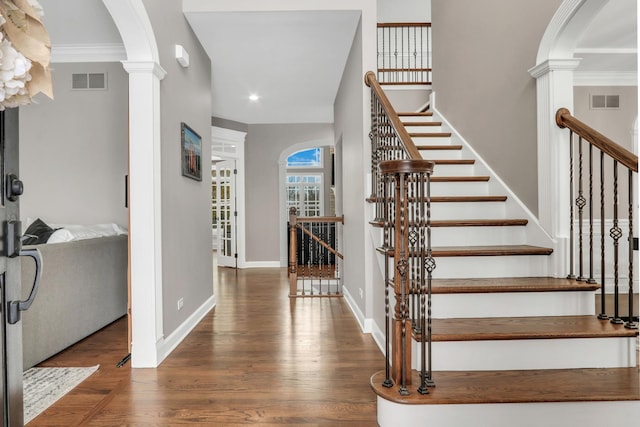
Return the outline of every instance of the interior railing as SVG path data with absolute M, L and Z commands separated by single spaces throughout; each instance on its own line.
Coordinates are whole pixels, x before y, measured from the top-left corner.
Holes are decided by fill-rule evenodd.
M 378 23 L 377 37 L 378 47 L 378 78 L 381 83 L 388 84 L 431 84 L 431 23 Z
M 569 144 L 570 162 L 568 169 L 570 184 L 570 217 L 569 278 L 596 284 L 599 275 L 601 291 L 601 304 L 599 318 L 617 324 L 624 324 L 626 328 L 637 329 L 639 324 L 634 318 L 634 181 L 637 177 L 638 167 L 638 157 L 629 151 L 571 115 L 568 109 L 562 108 L 556 112 L 556 122 L 559 127 L 569 129 Z M 620 286 L 624 267 L 628 268 L 627 314 L 625 319 L 620 310 Z M 607 314 L 606 288 L 613 280 L 613 315 Z M 627 216 L 626 233 L 623 227 L 623 217 Z M 628 260 L 621 259 L 620 252 L 626 252 Z M 594 232 L 599 224 L 599 233 Z M 600 272 L 596 271 L 599 262 Z
M 342 285 L 340 279 L 340 274 L 342 270 L 343 255 L 337 250 L 338 240 L 338 224 L 344 224 L 343 217 L 298 217 L 296 208 L 292 207 L 289 212 L 289 267 L 288 271 L 290 286 L 289 297 L 297 297 L 342 296 Z
M 369 200 L 375 204 L 375 218 L 372 223 L 383 228 L 382 246 L 378 250 L 384 254 L 385 314 L 385 340 L 386 372 L 383 387 L 397 386 L 400 395 L 408 395 L 411 382 L 411 347 L 413 335 L 420 337 L 420 352 L 421 380 L 417 390 L 420 394 L 429 394 L 428 387 L 434 386 L 431 373 L 431 282 L 435 264 L 431 249 L 431 224 L 430 179 L 435 163 L 423 159 L 401 121 L 380 86 L 373 72 L 367 72 L 365 82 L 371 89 L 371 131 L 369 135 L 371 142 L 372 194 Z

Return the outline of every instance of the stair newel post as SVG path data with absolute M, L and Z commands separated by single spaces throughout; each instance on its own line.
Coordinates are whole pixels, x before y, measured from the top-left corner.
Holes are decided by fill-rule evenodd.
M 615 159 L 613 162 L 613 225 L 610 231 L 610 236 L 613 240 L 614 262 L 614 315 L 611 319 L 611 323 L 618 324 L 624 323 L 619 314 L 619 240 L 622 235 L 622 231 L 619 226 L 618 213 L 618 163 Z
M 407 215 L 408 206 L 407 193 L 407 175 L 400 172 L 396 185 L 396 218 L 400 220 L 398 225 L 399 229 L 396 233 L 396 295 L 399 296 L 399 312 L 397 316 L 400 320 L 396 327 L 400 329 L 399 333 L 400 339 L 400 350 L 397 354 L 400 358 L 400 381 L 395 381 L 400 383 L 399 393 L 402 395 L 409 395 L 407 387 L 411 382 L 407 367 L 411 367 L 410 354 L 410 342 L 407 338 L 407 331 L 408 309 L 407 305 L 408 295 L 407 274 L 408 266 Z
M 570 183 L 569 187 L 570 193 L 569 200 L 570 198 L 570 220 L 569 253 L 569 272 L 568 279 L 575 279 L 574 270 L 574 207 L 573 203 L 574 197 L 574 165 L 573 142 L 573 131 L 570 131 L 569 146 L 570 162 L 569 173 Z
M 584 274 L 583 237 L 583 209 L 586 204 L 586 200 L 583 194 L 583 144 L 582 137 L 578 137 L 579 162 L 578 196 L 575 202 L 578 209 L 578 225 L 579 269 L 579 273 L 576 280 L 581 281 L 585 281 Z
M 297 234 L 297 210 L 294 206 L 289 209 L 289 231 L 290 235 L 289 242 L 289 267 L 288 271 L 289 275 L 290 292 L 289 296 L 295 296 L 297 293 Z
M 601 310 L 598 316 L 599 319 L 608 321 L 609 317 L 606 313 L 606 303 L 605 280 L 605 190 L 604 192 L 605 184 L 604 161 L 604 152 L 600 151 L 600 156 L 600 226 L 601 230 L 600 237 L 601 243 L 600 254 L 601 280 L 600 284 L 601 288 Z
M 593 234 L 594 230 L 593 223 L 594 218 L 593 203 L 593 146 L 589 144 L 589 215 L 589 277 L 586 283 L 595 284 L 596 282 L 594 276 L 594 238 Z
M 384 387 L 389 388 L 393 386 L 393 381 L 391 380 L 390 365 L 390 332 L 389 328 L 390 324 L 390 308 L 389 289 L 391 282 L 389 275 L 389 252 L 390 248 L 389 239 L 389 231 L 391 220 L 389 192 L 391 184 L 391 179 L 389 175 L 383 175 L 383 179 L 384 221 L 383 231 L 384 265 L 385 310 L 385 378 L 382 384 Z
M 633 204 L 634 199 L 633 188 L 633 173 L 630 169 L 628 172 L 628 190 L 629 236 L 629 270 L 628 309 L 628 320 L 625 324 L 625 327 L 629 329 L 638 329 L 638 323 L 634 321 L 633 315 L 634 309 L 634 288 L 633 281 L 634 257 L 633 253 L 634 245 L 633 243 L 634 239 L 634 234 L 633 230 L 634 226 L 633 219 Z

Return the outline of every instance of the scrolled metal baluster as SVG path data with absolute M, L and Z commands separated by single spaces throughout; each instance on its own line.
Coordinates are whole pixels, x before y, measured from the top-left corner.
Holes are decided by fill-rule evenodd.
M 578 196 L 576 199 L 576 205 L 578 209 L 579 229 L 578 233 L 579 247 L 579 274 L 576 280 L 581 281 L 585 281 L 583 270 L 584 259 L 583 252 L 583 209 L 586 204 L 586 200 L 583 194 L 583 144 L 582 137 L 579 137 L 578 141 L 579 151 L 579 171 Z
M 569 145 L 570 161 L 569 173 L 570 185 L 570 233 L 569 240 L 570 238 L 569 247 L 569 275 L 566 277 L 569 279 L 575 279 L 574 270 L 574 206 L 573 202 L 574 196 L 574 170 L 573 137 L 573 131 L 570 131 Z
M 593 208 L 593 145 L 589 144 L 589 215 L 589 277 L 586 283 L 595 284 L 596 282 L 594 276 L 594 254 L 593 252 L 594 238 L 593 234 L 594 230 L 593 221 L 594 217 Z
M 614 315 L 610 321 L 614 324 L 621 324 L 625 322 L 619 317 L 619 240 L 622 236 L 622 231 L 619 226 L 618 217 L 618 162 L 614 160 L 613 165 L 613 201 L 614 199 L 613 208 L 613 225 L 610 231 L 610 235 L 613 240 L 614 248 Z
M 609 317 L 606 313 L 606 303 L 605 280 L 605 194 L 604 190 L 605 186 L 604 161 L 604 152 L 600 152 L 600 157 L 600 221 L 601 233 L 600 237 L 601 241 L 600 255 L 601 265 L 601 281 L 600 285 L 601 289 L 601 310 L 598 316 L 599 319 L 608 321 Z
M 634 265 L 633 246 L 634 234 L 633 230 L 634 226 L 633 215 L 633 202 L 634 198 L 633 189 L 633 173 L 630 169 L 628 172 L 628 195 L 629 235 L 629 278 L 628 301 L 628 320 L 625 324 L 625 328 L 630 329 L 638 329 L 638 322 L 635 322 L 633 317 L 634 309 L 634 294 L 633 273 Z

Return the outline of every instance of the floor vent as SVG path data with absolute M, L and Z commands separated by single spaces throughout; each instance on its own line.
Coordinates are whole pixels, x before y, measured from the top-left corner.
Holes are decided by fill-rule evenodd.
M 73 73 L 72 76 L 72 89 L 77 90 L 102 90 L 106 89 L 106 73 Z

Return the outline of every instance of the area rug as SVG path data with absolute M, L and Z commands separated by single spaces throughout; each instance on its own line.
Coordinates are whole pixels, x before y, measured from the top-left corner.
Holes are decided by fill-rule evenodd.
M 67 393 L 78 385 L 98 369 L 99 365 L 91 367 L 75 368 L 67 367 L 39 368 L 31 368 L 23 373 L 24 424 L 26 424 L 37 416 Z

